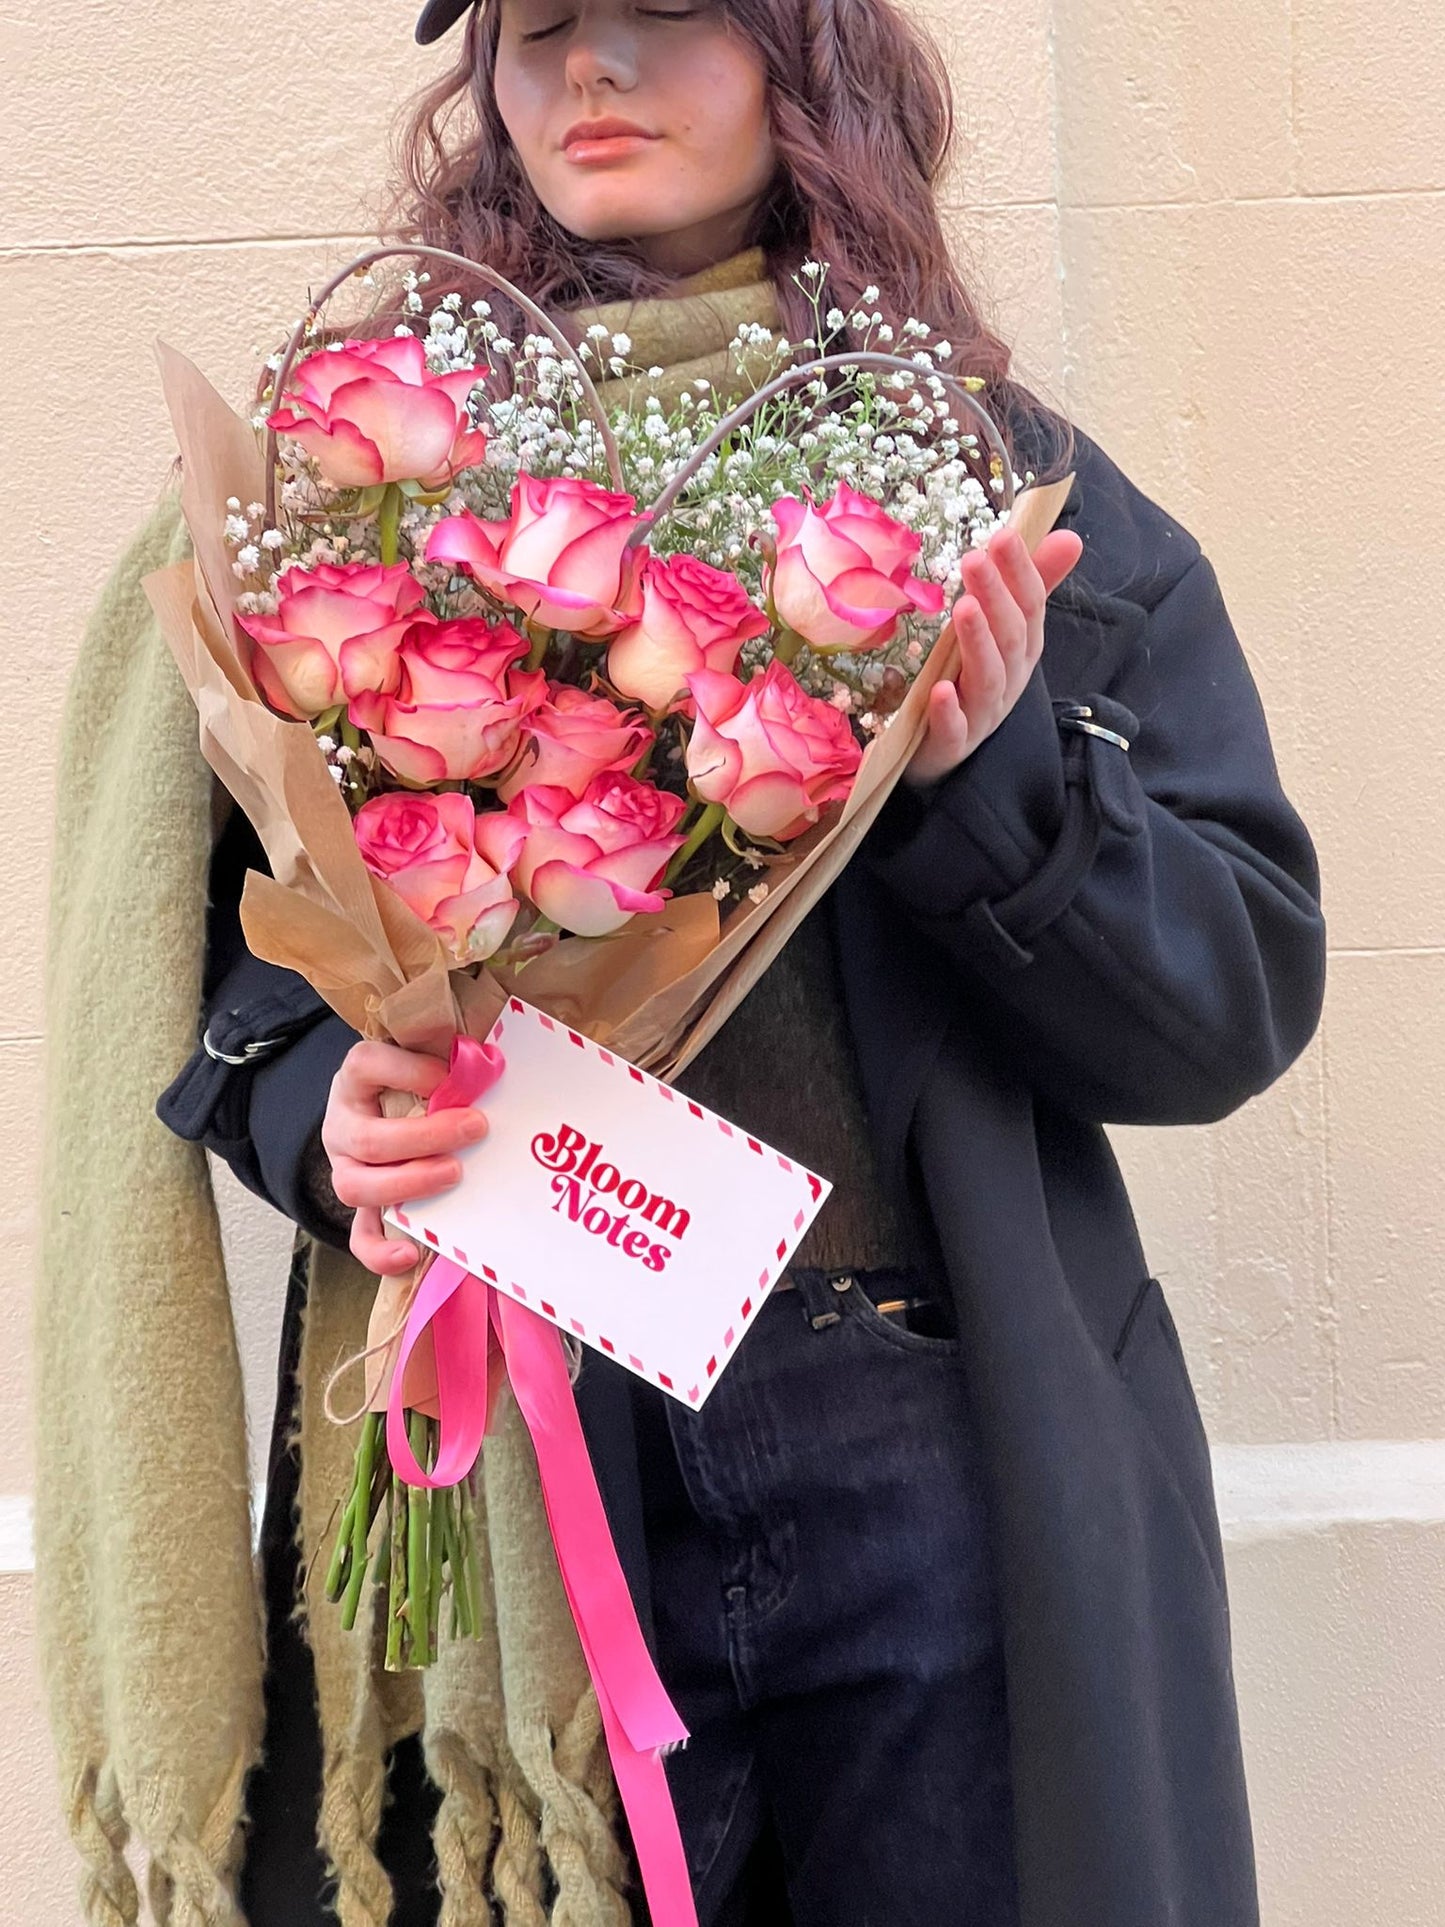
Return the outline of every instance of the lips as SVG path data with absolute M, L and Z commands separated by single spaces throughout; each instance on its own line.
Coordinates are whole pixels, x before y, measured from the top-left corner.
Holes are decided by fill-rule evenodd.
M 576 147 L 593 146 L 614 141 L 649 140 L 656 138 L 648 130 L 632 122 L 617 117 L 605 117 L 600 119 L 580 121 L 570 126 L 563 138 L 562 145 L 564 151 L 569 151 Z

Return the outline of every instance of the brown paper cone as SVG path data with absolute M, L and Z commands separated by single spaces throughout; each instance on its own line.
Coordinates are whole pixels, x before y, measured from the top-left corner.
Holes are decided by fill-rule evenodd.
M 195 562 L 155 572 L 143 584 L 198 711 L 202 754 L 257 830 L 273 874 L 248 873 L 242 901 L 243 930 L 254 954 L 299 972 L 357 1032 L 444 1056 L 459 1028 L 484 1037 L 511 991 L 669 1081 L 693 1058 L 747 993 L 857 848 L 914 751 L 924 726 L 929 688 L 955 663 L 957 643 L 950 627 L 931 650 L 892 722 L 866 749 L 852 791 L 843 806 L 799 840 L 766 872 L 770 890 L 761 903 L 742 902 L 722 921 L 711 893 L 674 898 L 659 916 L 637 919 L 608 940 L 567 939 L 520 968 L 468 971 L 451 968 L 439 937 L 362 863 L 347 810 L 308 724 L 276 716 L 259 697 L 249 669 L 249 640 L 235 625 L 236 585 L 223 539 L 227 497 L 253 501 L 264 492 L 259 438 L 184 356 L 160 343 L 162 383 L 183 460 L 182 505 L 192 538 Z M 1011 519 L 1032 550 L 1052 526 L 1071 488 L 1073 476 L 1018 496 Z M 394 1280 L 381 1283 L 372 1331 L 383 1338 L 400 1317 Z M 368 1388 L 374 1401 L 379 1381 L 368 1359 Z

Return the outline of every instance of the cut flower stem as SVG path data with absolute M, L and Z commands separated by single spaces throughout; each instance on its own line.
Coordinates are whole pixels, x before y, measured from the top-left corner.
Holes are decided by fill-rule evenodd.
M 725 813 L 723 804 L 706 804 L 689 832 L 684 842 L 674 854 L 667 867 L 662 880 L 662 888 L 670 887 L 677 878 L 681 876 L 691 858 L 707 839 L 721 826 Z
M 385 1667 L 393 1671 L 429 1666 L 439 1655 L 442 1602 L 449 1591 L 448 1637 L 475 1637 L 480 1623 L 480 1593 L 470 1476 L 454 1486 L 431 1489 L 408 1485 L 388 1463 L 385 1413 L 368 1411 L 363 1417 L 351 1484 L 326 1576 L 326 1597 L 340 1603 L 343 1629 L 354 1630 L 368 1574 L 382 1596 L 385 1619 Z M 439 1443 L 438 1422 L 414 1410 L 406 1415 L 408 1439 L 417 1462 L 427 1471 L 434 1465 Z M 383 1524 L 372 1545 L 372 1533 L 379 1517 Z

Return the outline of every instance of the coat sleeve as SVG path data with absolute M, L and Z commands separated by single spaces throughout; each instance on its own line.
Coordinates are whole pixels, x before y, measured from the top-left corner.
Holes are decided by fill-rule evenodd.
M 1261 702 L 1209 561 L 1185 535 L 1186 564 L 1159 596 L 1135 603 L 1133 633 L 1105 688 L 1072 686 L 1069 647 L 1044 657 L 1014 711 L 976 753 L 924 794 L 899 785 L 862 847 L 899 907 L 957 968 L 957 995 L 972 1004 L 1022 1075 L 1055 1104 L 1100 1123 L 1200 1123 L 1222 1118 L 1278 1078 L 1310 1041 L 1321 1011 L 1325 952 L 1316 855 L 1305 827 L 1282 791 Z M 1128 750 L 1076 726 L 1086 719 L 1128 740 Z
M 266 869 L 265 854 L 241 812 L 234 809 L 213 854 L 207 915 L 207 952 L 197 1048 L 156 1104 L 157 1115 L 172 1130 L 221 1156 L 246 1187 L 320 1241 L 345 1249 L 353 1212 L 334 1196 L 320 1133 L 332 1078 L 357 1036 L 299 974 L 256 958 L 246 946 L 238 911 L 246 868 Z

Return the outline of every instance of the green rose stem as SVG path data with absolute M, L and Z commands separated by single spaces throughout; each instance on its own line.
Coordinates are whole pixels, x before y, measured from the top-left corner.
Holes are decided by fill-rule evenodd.
M 449 1557 L 451 1568 L 454 1612 L 457 1629 L 463 1637 L 474 1637 L 476 1629 L 475 1609 L 466 1525 L 468 1481 L 464 1479 L 454 1492 L 455 1504 L 448 1516 Z
M 387 1578 L 390 1562 L 390 1548 L 392 1524 L 392 1479 L 389 1470 L 385 1483 L 383 1503 L 385 1511 L 385 1520 L 378 1542 L 372 1568 L 373 1585 L 382 1586 Z
M 481 1588 L 478 1558 L 472 1473 L 460 1485 L 460 1522 L 459 1526 L 462 1554 L 461 1568 L 464 1584 L 463 1627 L 470 1637 L 479 1633 Z
M 429 1622 L 428 1581 L 429 1571 L 427 1543 L 430 1511 L 430 1494 L 426 1487 L 408 1485 L 407 1562 L 407 1615 L 412 1647 L 412 1664 L 426 1666 L 431 1658 L 428 1642 Z M 427 1419 L 413 1410 L 408 1416 L 408 1436 L 412 1451 L 420 1464 L 426 1465 Z
M 453 1492 L 445 1488 L 431 1494 L 428 1553 L 428 1601 L 429 1609 L 428 1632 L 429 1651 L 432 1658 L 437 1656 L 439 1644 L 439 1619 L 441 1598 L 445 1577 L 445 1550 L 447 1521 L 453 1505 Z
M 388 1592 L 385 1667 L 387 1671 L 399 1671 L 404 1667 L 403 1637 L 405 1632 L 407 1524 L 407 1486 L 394 1471 L 392 1477 L 389 1585 Z
M 355 1508 L 356 1480 L 353 1471 L 353 1482 L 338 1529 L 332 1556 L 325 1583 L 326 1597 L 333 1602 L 340 1601 L 349 1577 L 352 1548 L 352 1532 Z
M 398 533 L 403 494 L 399 484 L 392 483 L 386 485 L 378 511 L 378 540 L 380 560 L 383 566 L 394 564 L 398 558 Z
M 787 667 L 792 666 L 804 645 L 804 638 L 795 631 L 784 626 L 780 627 L 773 651 L 774 659 Z
M 364 1418 L 355 1471 L 353 1494 L 352 1545 L 349 1579 L 342 1603 L 342 1622 L 344 1630 L 351 1630 L 354 1625 L 368 1564 L 368 1535 L 371 1522 L 371 1500 L 375 1456 L 382 1437 L 381 1429 L 384 1415 L 369 1411 Z
M 555 632 L 549 627 L 527 619 L 524 623 L 524 630 L 531 644 L 524 666 L 529 670 L 534 670 L 540 667 L 553 640 Z
M 682 874 L 693 854 L 722 824 L 725 814 L 724 805 L 713 803 L 705 806 L 693 824 L 684 842 L 674 854 L 662 878 L 662 887 L 669 887 Z

